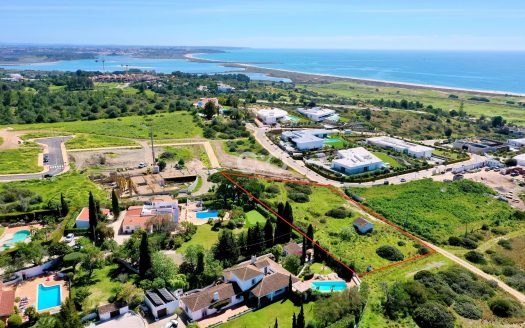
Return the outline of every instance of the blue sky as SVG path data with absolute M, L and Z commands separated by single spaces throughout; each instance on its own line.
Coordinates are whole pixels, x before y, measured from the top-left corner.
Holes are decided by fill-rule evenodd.
M 184 0 L 142 0 L 0 0 L 0 43 L 150 45 L 233 46 L 272 48 L 405 49 L 514 50 L 525 50 L 525 0 L 374 0 L 370 1 L 338 0 Z

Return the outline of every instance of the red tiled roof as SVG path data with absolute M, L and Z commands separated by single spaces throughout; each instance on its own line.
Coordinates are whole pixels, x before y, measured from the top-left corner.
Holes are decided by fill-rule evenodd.
M 265 276 L 260 283 L 251 290 L 251 293 L 255 296 L 259 298 L 286 287 L 289 285 L 290 276 L 279 272 L 278 272 Z M 291 276 L 292 284 L 300 280 L 293 275 Z
M 14 310 L 15 296 L 15 291 L 13 290 L 9 290 L 5 291 L 0 291 L 0 317 L 4 317 L 8 316 L 12 314 Z
M 365 219 L 360 217 L 361 218 L 356 219 L 353 223 L 354 226 L 357 226 L 361 228 L 365 226 L 370 223 L 370 222 Z
M 149 215 L 141 216 L 142 208 L 142 206 L 132 206 L 128 208 L 128 209 L 123 220 L 123 226 L 131 226 L 145 228 L 146 224 L 149 220 L 150 219 L 154 217 L 154 215 Z
M 89 209 L 88 207 L 84 207 L 79 214 L 76 219 L 76 220 L 81 221 L 89 221 Z M 101 209 L 102 214 L 106 216 L 110 214 L 110 213 L 109 209 L 103 209 L 105 208 Z

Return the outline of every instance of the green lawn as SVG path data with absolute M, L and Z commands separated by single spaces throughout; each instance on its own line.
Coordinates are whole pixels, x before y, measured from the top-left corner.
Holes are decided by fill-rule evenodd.
M 41 151 L 41 146 L 31 143 L 26 143 L 19 148 L 0 151 L 0 174 L 34 173 L 42 171 L 44 168 L 38 165 L 38 156 Z
M 186 112 L 176 112 L 172 113 L 166 113 L 144 116 L 131 116 L 112 119 L 103 119 L 91 121 L 83 121 L 29 124 L 9 125 L 18 130 L 45 130 L 62 131 L 74 133 L 82 133 L 129 138 L 140 138 L 145 139 L 149 138 L 150 126 L 154 127 L 154 136 L 158 139 L 176 139 L 185 138 L 202 137 L 202 129 L 195 124 L 190 113 Z
M 266 219 L 261 213 L 256 210 L 251 210 L 245 214 L 246 216 L 246 227 L 249 227 L 254 226 L 258 223 L 262 226 L 266 223 Z
M 181 159 L 185 161 L 189 161 L 193 159 L 197 155 L 199 155 L 198 150 L 196 151 L 190 146 L 191 147 L 185 146 L 178 147 L 172 146 L 165 146 L 167 147 L 163 147 L 163 152 L 169 152 L 175 155 L 171 158 L 165 160 L 170 161 L 178 161 Z
M 129 139 L 114 137 L 98 135 L 80 133 L 75 135 L 75 137 L 69 140 L 65 144 L 68 149 L 80 149 L 101 148 L 105 147 L 128 146 L 139 146 L 135 142 Z
M 218 231 L 213 231 L 211 225 L 206 224 L 198 226 L 196 234 L 192 238 L 191 240 L 185 243 L 179 248 L 177 250 L 178 253 L 183 254 L 187 248 L 191 245 L 202 245 L 206 249 L 210 249 L 216 243 L 218 239 L 219 233 Z
M 513 212 L 509 205 L 493 198 L 494 191 L 481 184 L 466 180 L 461 180 L 453 183 L 435 182 L 429 179 L 425 179 L 400 185 L 380 186 L 365 188 L 350 188 L 351 192 L 355 193 L 365 199 L 365 204 L 389 220 L 399 225 L 403 228 L 422 237 L 434 242 L 442 243 L 450 236 L 463 234 L 467 223 L 469 230 L 480 229 L 483 224 L 496 225 L 510 225 L 514 223 L 508 219 Z
M 401 165 L 392 157 L 382 152 L 374 151 L 372 153 L 384 162 L 390 164 L 390 167 L 394 168 L 398 167 L 401 167 Z
M 327 275 L 333 272 L 330 268 L 322 263 L 313 263 L 310 267 L 310 271 L 313 273 L 315 273 L 323 275 Z
M 249 328 L 264 328 L 273 327 L 277 318 L 279 327 L 291 327 L 292 323 L 292 317 L 294 313 L 298 315 L 301 307 L 295 306 L 290 300 L 284 300 L 273 303 L 265 307 L 249 313 L 226 323 L 220 326 L 222 327 Z M 313 318 L 313 308 L 315 303 L 311 302 L 306 304 L 303 306 L 305 314 L 305 322 L 307 322 Z

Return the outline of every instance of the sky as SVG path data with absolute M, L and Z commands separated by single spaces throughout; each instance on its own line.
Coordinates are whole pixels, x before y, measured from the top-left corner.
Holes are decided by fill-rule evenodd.
M 0 43 L 120 45 L 209 46 L 233 46 L 263 48 L 387 49 L 494 50 L 525 50 L 525 0 L 374 0 L 370 1 L 340 0 L 134 0 L 0 0 Z

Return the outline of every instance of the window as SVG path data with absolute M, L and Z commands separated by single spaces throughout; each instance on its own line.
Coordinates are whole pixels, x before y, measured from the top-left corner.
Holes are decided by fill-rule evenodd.
M 256 278 L 252 279 L 252 282 L 251 280 L 252 285 L 256 283 L 256 279 L 254 279 Z

